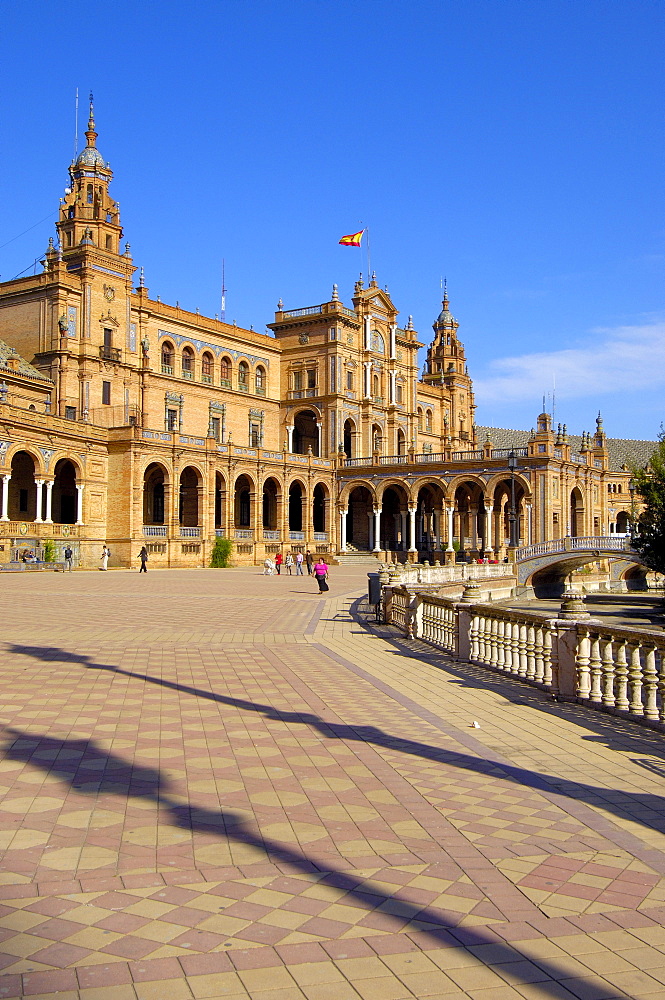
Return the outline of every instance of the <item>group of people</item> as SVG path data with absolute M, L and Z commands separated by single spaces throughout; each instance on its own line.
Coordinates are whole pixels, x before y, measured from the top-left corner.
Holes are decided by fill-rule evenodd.
M 315 560 L 308 549 L 305 554 L 299 551 L 294 555 L 288 551 L 284 557 L 281 552 L 277 553 L 274 560 L 268 556 L 264 562 L 263 575 L 281 575 L 282 566 L 289 575 L 293 575 L 293 569 L 295 565 L 296 575 L 304 575 L 303 565 L 307 566 L 307 575 L 315 577 L 319 586 L 319 592 L 323 592 L 329 589 L 327 582 L 328 572 L 328 567 L 322 556 Z

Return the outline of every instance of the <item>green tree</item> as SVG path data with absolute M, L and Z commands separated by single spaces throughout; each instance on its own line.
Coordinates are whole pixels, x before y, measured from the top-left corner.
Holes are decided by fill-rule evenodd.
M 665 429 L 659 435 L 659 443 L 645 468 L 633 468 L 633 480 L 636 492 L 643 500 L 644 508 L 637 521 L 631 528 L 633 548 L 640 554 L 646 565 L 656 572 L 665 573 Z
M 43 547 L 44 557 L 44 561 L 48 563 L 55 561 L 56 552 L 56 548 L 54 540 L 46 540 Z
M 216 568 L 225 568 L 229 565 L 229 561 L 232 550 L 232 540 L 222 537 L 217 537 L 211 555 L 211 567 Z

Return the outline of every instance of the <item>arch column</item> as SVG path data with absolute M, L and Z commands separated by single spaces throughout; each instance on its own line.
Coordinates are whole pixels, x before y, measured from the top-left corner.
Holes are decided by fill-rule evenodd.
M 78 525 L 83 525 L 83 496 L 84 484 L 76 483 L 77 497 L 77 519 L 75 523 Z
M 527 527 L 527 544 L 532 545 L 532 504 L 528 503 L 524 505 L 526 509 Z
M 52 493 L 54 481 L 49 479 L 46 483 L 46 508 L 44 521 L 47 523 L 53 523 L 52 512 Z
M 293 441 L 292 437 L 293 435 L 294 425 L 286 425 L 287 437 L 287 449 L 288 453 L 293 453 Z
M 400 537 L 401 551 L 407 551 L 408 546 L 407 535 L 407 511 L 401 508 L 399 513 L 400 519 Z
M 455 510 L 454 505 L 446 507 L 447 519 L 447 545 L 446 552 L 454 552 L 454 547 L 453 543 L 454 539 L 454 516 Z
M 348 509 L 341 508 L 340 511 L 340 551 L 344 553 L 347 551 L 347 527 L 346 520 L 348 512 Z
M 492 534 L 493 523 L 492 525 L 493 517 L 493 504 L 491 505 L 485 505 L 485 518 L 486 528 L 485 549 L 485 553 L 492 554 L 493 552 L 493 539 Z
M 43 519 L 42 518 L 43 492 L 43 487 L 46 480 L 35 478 L 35 483 L 37 491 L 36 508 L 36 513 L 34 519 L 35 523 L 41 523 Z
M 381 508 L 375 507 L 373 511 L 374 524 L 373 537 L 374 538 L 373 551 L 377 552 L 380 551 L 380 524 Z
M 8 511 L 9 489 L 9 483 L 11 479 L 11 474 L 2 474 L 2 480 L 3 484 L 2 491 L 2 512 L 0 516 L 0 521 L 9 521 Z
M 322 423 L 318 421 L 316 422 L 317 434 L 318 457 L 323 457 L 322 446 Z
M 416 534 L 416 522 L 417 506 L 408 506 L 409 522 L 409 547 L 408 551 L 411 553 L 417 553 Z

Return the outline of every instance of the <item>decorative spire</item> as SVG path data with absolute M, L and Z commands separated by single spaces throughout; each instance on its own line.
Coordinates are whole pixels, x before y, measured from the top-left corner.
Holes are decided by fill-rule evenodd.
M 91 90 L 89 97 L 89 115 L 88 128 L 86 132 L 87 143 L 88 147 L 95 147 L 96 143 L 97 133 L 95 129 L 94 111 L 93 94 Z
M 567 426 L 564 422 L 562 429 L 562 444 L 566 444 L 568 443 L 567 434 Z
M 335 282 L 332 287 L 332 299 L 331 301 L 335 302 L 339 302 L 338 291 L 338 286 Z
M 370 284 L 371 287 L 377 287 L 377 284 L 376 273 L 374 270 L 372 273 Z
M 139 288 L 145 288 L 144 268 L 145 267 L 141 266 L 140 271 Z
M 284 307 L 284 304 L 281 297 L 280 298 L 277 304 L 277 310 L 278 312 L 282 312 Z
M 597 433 L 603 433 L 603 418 L 599 409 L 598 415 L 596 419 L 596 425 Z
M 442 304 L 445 311 L 448 307 L 449 303 L 447 289 L 447 277 L 444 277 L 443 284 L 443 297 Z
M 409 314 L 406 329 L 410 331 L 414 330 L 413 323 L 413 316 Z

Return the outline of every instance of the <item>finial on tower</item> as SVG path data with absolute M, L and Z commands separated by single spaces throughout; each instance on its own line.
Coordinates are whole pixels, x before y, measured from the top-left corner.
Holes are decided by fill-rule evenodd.
M 414 329 L 413 324 L 413 316 L 409 315 L 406 329 L 408 330 L 412 330 Z
M 282 299 L 281 296 L 277 304 L 277 310 L 278 312 L 282 312 L 284 308 L 284 304 Z
M 145 288 L 144 268 L 145 267 L 141 266 L 140 271 L 139 288 Z
M 444 276 L 443 283 L 443 299 L 442 303 L 445 309 L 449 303 L 447 289 L 447 277 Z
M 338 291 L 338 286 L 335 282 L 332 287 L 332 299 L 331 301 L 335 302 L 339 302 Z
M 598 415 L 596 419 L 596 423 L 597 433 L 601 433 L 603 429 L 603 420 L 600 409 Z

